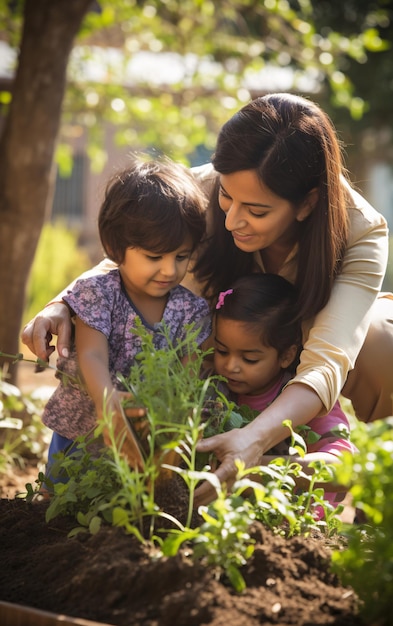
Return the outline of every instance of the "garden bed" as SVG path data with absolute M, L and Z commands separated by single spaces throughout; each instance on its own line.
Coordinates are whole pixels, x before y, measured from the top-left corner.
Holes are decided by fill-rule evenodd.
M 248 588 L 238 595 L 224 578 L 218 578 L 214 570 L 192 561 L 184 549 L 174 557 L 158 559 L 134 538 L 113 527 L 104 527 L 94 536 L 83 534 L 71 539 L 67 537 L 68 531 L 75 526 L 75 520 L 57 518 L 49 523 L 45 522 L 46 502 L 28 503 L 22 499 L 4 499 L 0 499 L 0 601 L 78 618 L 122 626 L 170 626 L 223 625 L 250 626 L 274 624 L 304 626 L 328 624 L 353 626 L 362 624 L 356 609 L 356 596 L 352 589 L 343 587 L 331 572 L 329 564 L 331 547 L 323 536 L 283 538 L 256 524 L 251 531 L 256 542 L 254 554 L 242 571 Z M 12 622 L 7 623 L 2 620 L 2 626 L 13 626 Z
M 236 626 L 277 625 L 312 626 L 332 624 L 336 626 L 358 626 L 362 624 L 357 608 L 357 597 L 352 588 L 343 587 L 330 568 L 331 551 L 338 547 L 316 532 L 310 537 L 297 536 L 289 539 L 274 534 L 258 522 L 250 530 L 255 542 L 253 555 L 241 571 L 246 583 L 245 591 L 237 594 L 227 579 L 212 568 L 190 558 L 189 548 L 183 548 L 173 557 L 158 558 L 156 553 L 119 528 L 104 525 L 95 536 L 84 533 L 68 539 L 68 532 L 76 526 L 75 518 L 56 517 L 47 524 L 45 517 L 48 502 L 31 503 L 15 495 L 25 491 L 25 482 L 34 483 L 39 469 L 33 465 L 0 476 L 0 626 L 53 624 L 47 614 L 40 619 L 37 611 L 58 616 L 59 622 L 64 624 L 66 619 L 87 620 L 118 626 Z M 168 487 L 162 498 L 159 506 L 181 520 L 185 503 L 178 483 Z M 32 610 L 31 621 L 27 622 L 23 607 Z M 29 382 L 34 389 L 35 378 Z

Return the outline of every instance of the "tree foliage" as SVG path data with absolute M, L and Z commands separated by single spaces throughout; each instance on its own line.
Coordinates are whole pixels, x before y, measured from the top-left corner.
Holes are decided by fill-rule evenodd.
M 61 148 L 78 127 L 87 132 L 91 162 L 102 165 L 105 160 L 102 141 L 106 121 L 116 126 L 116 142 L 131 148 L 152 146 L 177 160 L 186 160 L 198 145 L 213 149 L 218 128 L 241 105 L 256 93 L 275 90 L 313 91 L 318 99 L 331 97 L 334 103 L 346 107 L 352 116 L 359 117 L 365 107 L 355 88 L 356 68 L 367 56 L 387 49 L 382 37 L 389 11 L 383 9 L 384 2 L 361 2 L 363 19 L 352 29 L 346 29 L 328 2 L 313 0 L 109 0 L 0 0 L 0 36 L 17 52 L 15 78 L 0 94 L 0 111 L 3 121 L 0 143 L 0 214 L 4 227 L 0 236 L 0 277 L 4 292 L 0 307 L 0 348 L 5 352 L 16 352 L 26 282 L 50 199 L 52 162 L 55 146 L 59 147 L 57 154 L 67 164 L 67 150 Z M 279 68 L 287 83 L 283 89 L 272 88 L 270 65 Z M 333 28 L 325 28 L 323 11 L 320 4 L 335 21 Z M 94 59 L 99 56 L 102 62 L 99 76 Z M 146 72 L 148 62 L 154 67 Z
M 134 147 L 153 145 L 178 160 L 185 160 L 198 144 L 213 149 L 218 129 L 227 118 L 254 94 L 272 90 L 272 74 L 262 72 L 272 65 L 279 69 L 275 79 L 286 89 L 314 92 L 316 98 L 343 107 L 352 117 L 361 118 L 371 89 L 359 91 L 365 60 L 386 49 L 384 26 L 389 19 L 389 11 L 375 6 L 383 3 L 362 1 L 361 12 L 344 4 L 306 0 L 221 0 L 217 3 L 210 0 L 114 0 L 101 0 L 92 4 L 79 31 L 74 50 L 71 54 L 60 139 L 67 142 L 72 126 L 79 125 L 88 130 L 91 158 L 100 166 L 105 158 L 102 150 L 103 120 L 116 126 L 116 139 L 119 144 Z M 13 22 L 11 42 L 17 44 L 17 27 L 23 25 L 19 18 Z M 159 54 L 167 60 L 168 67 L 163 70 L 163 63 L 142 54 Z M 95 79 L 93 65 L 98 59 L 105 69 Z M 139 60 L 139 66 L 130 79 L 130 71 Z M 348 75 L 351 68 L 353 80 Z

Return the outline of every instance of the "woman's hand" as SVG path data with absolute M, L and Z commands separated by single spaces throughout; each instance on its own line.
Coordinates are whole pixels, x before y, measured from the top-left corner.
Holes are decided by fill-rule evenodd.
M 263 450 L 261 446 L 261 442 L 255 437 L 250 425 L 241 429 L 235 429 L 200 441 L 197 446 L 197 452 L 214 452 L 219 462 L 219 466 L 214 472 L 221 484 L 225 483 L 229 490 L 235 481 L 237 472 L 236 460 L 240 460 L 249 468 L 259 465 Z M 194 506 L 197 507 L 208 503 L 214 500 L 217 494 L 215 490 L 209 481 L 205 481 L 195 492 Z
M 69 307 L 64 303 L 58 301 L 47 306 L 32 319 L 24 328 L 21 337 L 22 341 L 36 356 L 44 361 L 48 361 L 55 348 L 51 343 L 53 335 L 58 335 L 57 348 L 59 355 L 64 357 L 68 357 L 70 348 L 71 330 L 71 321 Z
M 260 414 L 250 423 L 242 429 L 237 429 L 202 440 L 198 443 L 197 450 L 201 452 L 213 452 L 220 464 L 214 473 L 221 482 L 231 488 L 236 478 L 237 469 L 235 463 L 236 459 L 242 461 L 247 469 L 261 465 L 264 453 L 283 440 L 291 433 L 283 422 L 290 419 L 293 428 L 307 423 L 322 412 L 322 403 L 315 391 L 303 384 L 292 384 L 283 389 L 282 393 Z M 215 488 L 206 480 L 195 492 L 195 506 L 207 504 L 216 498 Z

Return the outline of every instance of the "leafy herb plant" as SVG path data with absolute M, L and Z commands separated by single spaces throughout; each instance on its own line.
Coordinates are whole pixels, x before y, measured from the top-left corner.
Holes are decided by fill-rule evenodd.
M 230 494 L 210 470 L 209 459 L 196 453 L 199 438 L 246 425 L 256 414 L 247 407 L 236 407 L 219 389 L 221 378 L 213 376 L 201 376 L 208 354 L 197 347 L 198 329 L 189 326 L 183 340 L 174 346 L 166 333 L 167 347 L 163 350 L 156 350 L 149 332 L 140 323 L 134 331 L 141 341 L 141 351 L 128 376 L 120 379 L 124 389 L 133 395 L 132 405 L 146 407 L 146 422 L 135 426 L 143 453 L 143 472 L 129 466 L 122 454 L 123 441 L 113 423 L 112 416 L 106 412 L 94 432 L 78 439 L 72 451 L 58 455 L 56 464 L 58 472 L 57 481 L 50 485 L 54 492 L 47 510 L 47 521 L 58 515 L 73 515 L 78 524 L 71 533 L 87 532 L 97 533 L 103 523 L 119 526 L 143 542 L 152 542 L 159 546 L 163 555 L 174 555 L 186 542 L 192 555 L 215 568 L 217 575 L 225 574 L 236 590 L 241 591 L 245 584 L 240 570 L 254 550 L 249 528 L 254 521 L 259 521 L 273 530 L 289 536 L 309 532 L 311 528 L 333 529 L 334 512 L 323 499 L 323 489 L 316 489 L 316 484 L 331 479 L 332 474 L 326 466 L 315 464 L 313 474 L 307 477 L 299 464 L 289 459 L 278 458 L 266 466 L 245 469 L 239 462 L 237 479 Z M 161 483 L 176 476 L 185 484 L 188 495 L 188 508 L 185 521 L 180 521 L 157 504 L 157 494 Z M 194 524 L 194 491 L 202 480 L 209 480 L 216 491 L 216 499 L 210 506 L 199 508 L 199 526 Z M 294 432 L 288 422 L 291 438 L 291 452 L 301 456 L 305 451 L 305 443 L 301 436 Z M 314 515 L 317 505 L 325 509 L 325 521 L 319 521 Z M 296 481 L 300 477 L 309 483 L 308 489 L 296 490 Z M 110 446 L 104 446 L 102 436 L 104 429 L 109 437 Z M 47 480 L 42 474 L 38 480 L 38 488 Z M 28 496 L 33 496 L 36 490 L 31 487 Z M 164 325 L 161 332 L 168 333 Z
M 392 601 L 393 577 L 393 417 L 367 424 L 359 423 L 354 427 L 352 438 L 359 452 L 353 456 L 347 454 L 342 463 L 337 469 L 337 479 L 349 489 L 354 507 L 363 512 L 366 521 L 361 524 L 348 525 L 344 531 L 348 541 L 345 549 L 333 553 L 333 566 L 343 582 L 353 587 L 361 599 L 361 612 L 367 623 L 389 626 L 393 621 L 393 606 Z

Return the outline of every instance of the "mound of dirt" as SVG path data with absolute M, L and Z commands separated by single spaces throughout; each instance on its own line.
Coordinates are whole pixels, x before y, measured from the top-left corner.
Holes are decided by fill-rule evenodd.
M 120 626 L 242 626 L 279 625 L 313 626 L 331 624 L 338 626 L 358 626 L 362 624 L 357 611 L 357 597 L 350 588 L 344 588 L 329 569 L 330 548 L 322 536 L 287 539 L 274 535 L 257 523 L 251 530 L 255 543 L 255 553 L 242 571 L 247 584 L 247 590 L 238 595 L 226 579 L 201 563 L 194 563 L 185 549 L 175 557 L 159 559 L 135 539 L 117 528 L 105 527 L 95 536 L 81 535 L 71 539 L 66 536 L 76 521 L 64 518 L 45 523 L 46 502 L 28 503 L 24 500 L 2 498 L 0 504 L 0 600 L 43 610 Z
M 251 530 L 256 544 L 254 554 L 242 571 L 248 587 L 242 594 L 237 594 L 226 579 L 201 563 L 194 563 L 185 549 L 175 557 L 159 559 L 135 539 L 119 529 L 104 526 L 96 536 L 81 535 L 71 539 L 66 536 L 76 524 L 74 520 L 57 518 L 48 524 L 44 521 L 47 502 L 30 504 L 15 495 L 25 491 L 25 483 L 34 483 L 38 473 L 37 465 L 33 463 L 0 475 L 0 600 L 41 610 L 120 626 L 316 626 L 321 625 L 362 626 L 357 609 L 357 598 L 352 589 L 343 587 L 330 570 L 330 546 L 323 536 L 300 537 L 289 540 L 273 534 L 257 523 Z M 37 378 L 41 384 L 54 385 L 52 371 L 34 374 L 34 369 L 28 363 L 21 376 L 25 392 L 37 388 Z M 184 508 L 184 503 L 173 498 L 173 490 L 168 490 L 159 504 L 180 520 L 179 507 Z

